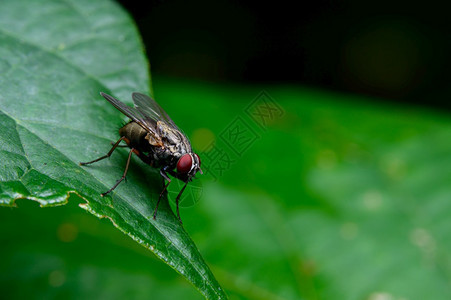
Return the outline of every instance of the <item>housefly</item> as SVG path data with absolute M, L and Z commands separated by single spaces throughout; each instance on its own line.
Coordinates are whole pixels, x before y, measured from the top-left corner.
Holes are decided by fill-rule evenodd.
M 125 179 L 133 152 L 136 155 L 145 163 L 152 167 L 160 169 L 160 174 L 167 182 L 160 194 L 154 211 L 153 218 L 156 219 L 156 215 L 161 198 L 171 182 L 169 175 L 182 181 L 185 183 L 176 198 L 177 215 L 181 223 L 179 208 L 179 200 L 189 181 L 191 181 L 197 172 L 203 173 L 200 167 L 201 162 L 199 156 L 193 152 L 191 145 L 188 139 L 176 125 L 168 115 L 152 98 L 140 93 L 134 92 L 132 96 L 134 107 L 128 106 L 120 101 L 109 95 L 104 93 L 100 93 L 103 97 L 122 113 L 128 117 L 131 121 L 119 129 L 120 138 L 115 142 L 109 152 L 104 156 L 88 162 L 81 162 L 80 165 L 88 165 L 109 157 L 123 140 L 130 149 L 125 169 L 121 178 L 117 181 L 113 187 L 100 195 L 104 196 L 111 192 Z

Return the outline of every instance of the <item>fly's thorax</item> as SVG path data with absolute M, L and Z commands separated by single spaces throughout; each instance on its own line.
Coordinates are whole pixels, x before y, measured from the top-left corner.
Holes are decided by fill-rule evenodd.
M 192 150 L 189 142 L 183 134 L 178 129 L 168 125 L 164 122 L 158 120 L 156 128 L 157 132 L 160 136 L 164 142 L 165 146 L 178 160 L 183 154 L 190 153 Z
M 185 152 L 181 149 L 175 145 L 164 143 L 164 147 L 153 147 L 151 152 L 152 158 L 153 156 L 154 161 L 158 162 L 159 165 L 164 165 L 169 166 L 170 169 L 174 169 L 177 163 L 181 156 L 185 154 Z

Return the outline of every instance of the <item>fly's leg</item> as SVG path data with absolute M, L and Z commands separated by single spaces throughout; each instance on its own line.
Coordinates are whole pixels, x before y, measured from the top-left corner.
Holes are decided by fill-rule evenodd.
M 116 147 L 121 148 L 125 148 L 129 146 L 127 145 L 117 145 Z M 114 146 L 115 144 L 115 142 L 111 141 L 110 144 Z
M 180 222 L 181 225 L 182 223 L 182 221 L 180 216 L 179 207 L 179 200 L 188 183 L 188 181 L 187 181 L 181 190 L 176 198 L 176 205 L 177 215 Z
M 166 180 L 170 182 L 171 180 L 168 176 L 166 172 L 168 170 L 165 170 L 169 167 L 162 167 L 164 168 L 160 169 L 160 175 Z
M 169 185 L 171 181 L 171 180 L 166 173 L 165 167 L 164 169 L 163 167 L 160 171 L 161 176 L 166 180 L 169 182 L 166 184 L 165 184 L 164 188 L 161 193 L 160 192 L 159 198 L 156 205 L 153 216 L 153 219 L 156 220 L 156 217 L 159 204 L 164 193 Z
M 169 180 L 167 184 L 165 184 L 164 188 L 160 194 L 159 198 L 156 205 L 153 216 L 153 219 L 156 220 L 157 211 L 162 197 L 164 193 L 167 189 L 167 188 L 169 185 L 171 181 Z
M 135 150 L 135 149 L 131 148 L 129 153 L 125 169 L 123 175 L 116 183 L 113 187 L 106 192 L 101 194 L 102 198 L 103 197 L 112 191 L 126 178 L 126 174 L 127 174 L 131 158 L 133 152 L 134 154 Z
M 121 141 L 126 139 L 125 136 L 123 136 L 116 142 L 107 154 L 99 158 L 92 161 L 86 162 L 81 162 L 79 163 L 81 166 L 91 164 L 97 162 L 106 158 L 110 157 L 113 152 L 118 146 Z

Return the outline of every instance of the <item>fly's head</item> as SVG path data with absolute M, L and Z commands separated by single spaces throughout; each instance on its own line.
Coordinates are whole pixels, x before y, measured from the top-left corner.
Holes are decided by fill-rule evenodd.
M 183 155 L 182 155 L 178 161 L 176 167 L 177 173 L 177 177 L 183 181 L 187 182 L 192 180 L 192 176 L 193 178 L 197 172 L 200 172 L 202 175 L 202 171 L 200 167 L 201 163 L 200 159 L 198 155 L 194 153 L 187 153 Z

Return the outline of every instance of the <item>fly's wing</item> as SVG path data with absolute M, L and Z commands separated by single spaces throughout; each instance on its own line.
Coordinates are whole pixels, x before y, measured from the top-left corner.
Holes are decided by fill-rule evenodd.
M 159 104 L 154 100 L 148 96 L 137 92 L 133 92 L 132 96 L 135 106 L 138 111 L 149 119 L 155 122 L 158 121 L 162 121 L 177 132 L 180 138 L 185 146 L 187 150 L 191 151 L 191 146 L 189 140 L 186 136 L 177 126 L 174 122 Z
M 133 92 L 132 96 L 135 106 L 142 114 L 155 121 L 163 121 L 175 129 L 179 131 L 180 130 L 169 116 L 157 102 L 148 96 L 137 92 Z
M 158 140 L 161 138 L 157 135 L 155 128 L 156 122 L 150 119 L 144 114 L 136 108 L 128 106 L 120 101 L 109 95 L 102 92 L 100 94 L 109 102 L 116 108 L 128 117 L 150 133 Z

